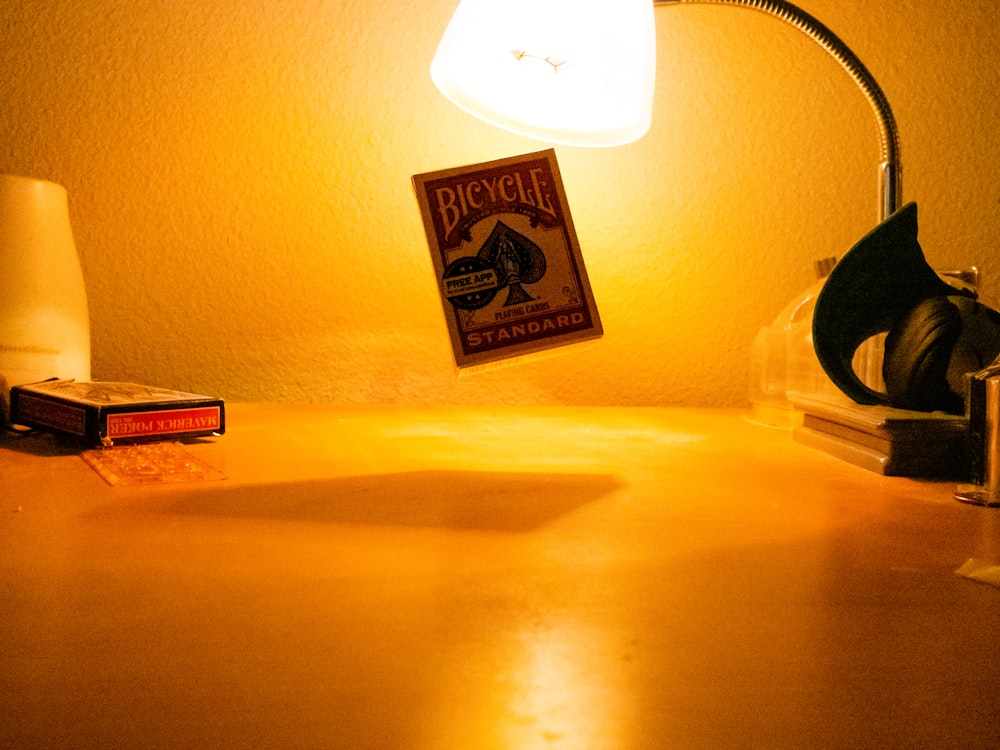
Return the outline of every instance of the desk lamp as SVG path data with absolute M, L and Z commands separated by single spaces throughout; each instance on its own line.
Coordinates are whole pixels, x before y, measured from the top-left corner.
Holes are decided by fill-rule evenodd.
M 650 126 L 655 78 L 655 45 L 654 6 L 697 3 L 741 6 L 761 11 L 787 22 L 809 36 L 835 58 L 861 89 L 876 116 L 881 144 L 879 171 L 879 217 L 885 219 L 900 207 L 900 175 L 898 133 L 886 95 L 862 62 L 834 33 L 808 13 L 782 0 L 509 0 L 462 0 L 447 28 L 431 64 L 431 77 L 441 92 L 462 109 L 490 123 L 527 136 L 565 145 L 586 146 L 615 146 L 642 138 Z
M 897 126 L 884 92 L 858 57 L 830 30 L 810 14 L 782 0 L 461 0 L 431 62 L 431 77 L 442 93 L 459 107 L 487 122 L 520 134 L 560 144 L 580 146 L 614 146 L 642 137 L 650 126 L 655 72 L 654 6 L 697 3 L 739 6 L 767 13 L 800 30 L 833 56 L 859 87 L 875 114 L 880 142 L 878 169 L 878 226 L 855 245 L 833 269 L 815 304 L 812 341 L 820 364 L 838 388 L 859 404 L 882 404 L 923 411 L 961 411 L 963 374 L 989 362 L 1000 353 L 1000 315 L 981 305 L 972 305 L 928 267 L 916 238 L 916 205 L 901 206 L 901 175 Z M 889 333 L 886 346 L 887 393 L 876 392 L 861 381 L 851 365 L 856 349 L 877 333 Z

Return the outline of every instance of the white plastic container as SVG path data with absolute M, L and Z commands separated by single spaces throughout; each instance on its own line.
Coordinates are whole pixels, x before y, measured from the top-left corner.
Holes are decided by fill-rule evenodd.
M 90 322 L 84 280 L 70 225 L 67 192 L 61 185 L 33 178 L 0 175 L 0 330 L 0 384 L 5 405 L 10 386 L 56 377 L 91 380 Z

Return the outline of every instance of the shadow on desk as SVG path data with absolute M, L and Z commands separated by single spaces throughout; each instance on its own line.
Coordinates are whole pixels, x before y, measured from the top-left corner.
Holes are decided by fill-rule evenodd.
M 45 457 L 62 456 L 80 454 L 87 446 L 78 438 L 39 431 L 8 427 L 4 429 L 0 428 L 0 447 L 25 454 Z
M 521 533 L 536 529 L 583 506 L 601 499 L 625 485 L 619 477 L 599 474 L 553 474 L 458 471 L 423 471 L 320 479 L 269 485 L 218 485 L 173 500 L 161 511 L 166 513 L 309 522 L 444 528 Z
M 28 455 L 47 457 L 79 455 L 89 449 L 97 447 L 86 442 L 83 438 L 38 430 L 8 428 L 7 430 L 0 429 L 0 448 L 18 452 Z M 172 441 L 186 446 L 212 441 L 212 438 L 190 438 L 182 440 Z

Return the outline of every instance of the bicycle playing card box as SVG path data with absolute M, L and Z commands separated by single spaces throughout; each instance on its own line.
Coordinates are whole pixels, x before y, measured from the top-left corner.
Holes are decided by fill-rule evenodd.
M 570 212 L 554 149 L 418 175 L 412 178 L 429 245 L 434 270 L 456 364 L 460 372 L 504 364 L 559 348 L 600 338 L 603 330 Z

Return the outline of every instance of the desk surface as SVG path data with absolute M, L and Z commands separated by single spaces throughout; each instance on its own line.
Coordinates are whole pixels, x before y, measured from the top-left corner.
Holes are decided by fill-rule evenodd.
M 1000 735 L 1000 589 L 954 574 L 970 558 L 1000 564 L 1000 511 L 958 504 L 949 485 L 878 476 L 797 444 L 784 432 L 750 424 L 735 413 L 648 409 L 316 409 L 239 405 L 229 407 L 229 434 L 188 449 L 229 476 L 223 481 L 152 487 L 110 487 L 80 459 L 46 438 L 0 440 L 0 748 L 391 748 L 449 750 L 689 748 L 998 747 Z

